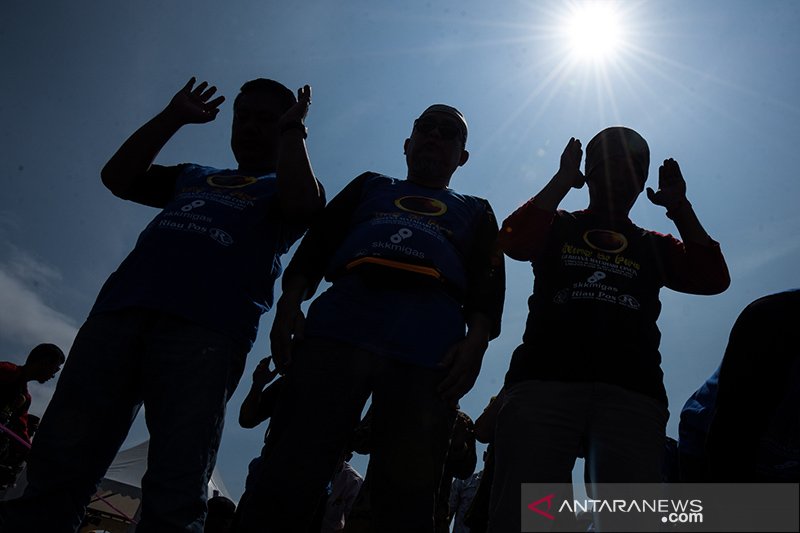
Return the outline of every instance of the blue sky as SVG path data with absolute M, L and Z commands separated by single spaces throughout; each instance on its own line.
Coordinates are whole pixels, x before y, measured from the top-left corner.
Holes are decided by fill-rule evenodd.
M 212 82 L 228 98 L 215 122 L 182 129 L 156 159 L 161 163 L 195 162 L 224 167 L 235 164 L 228 145 L 233 97 L 244 80 L 271 77 L 295 88 L 309 82 L 314 88 L 307 145 L 316 171 L 331 197 L 364 169 L 405 177 L 402 145 L 414 118 L 430 103 L 443 102 L 460 107 L 470 124 L 470 161 L 453 176 L 454 189 L 488 198 L 501 220 L 541 188 L 557 169 L 560 153 L 571 135 L 587 141 L 605 126 L 621 124 L 634 128 L 650 142 L 652 161 L 648 185 L 656 187 L 657 165 L 668 156 L 679 161 L 688 185 L 688 195 L 708 232 L 721 243 L 732 274 L 731 288 L 721 296 L 701 297 L 662 291 L 662 357 L 671 414 L 667 433 L 677 437 L 677 413 L 685 400 L 717 366 L 731 326 L 744 305 L 761 295 L 798 286 L 800 184 L 795 153 L 800 142 L 800 62 L 800 3 L 792 1 L 679 0 L 667 2 L 605 2 L 617 10 L 622 41 L 616 53 L 596 61 L 575 55 L 561 29 L 586 2 L 457 0 L 388 2 L 307 0 L 303 4 L 241 0 L 229 2 L 144 0 L 134 3 L 87 1 L 49 3 L 4 1 L 0 46 L 0 184 L 0 360 L 20 361 L 33 345 L 47 341 L 68 347 L 106 277 L 117 267 L 155 211 L 114 197 L 100 184 L 99 169 L 131 132 L 161 109 L 191 75 Z M 533 277 L 529 265 L 509 260 L 503 334 L 490 345 L 477 385 L 462 401 L 462 408 L 474 418 L 500 386 L 512 351 L 520 341 Z M 239 390 L 231 402 L 218 465 L 231 494 L 239 498 L 248 460 L 260 450 L 264 429 L 242 430 L 235 419 L 255 364 L 267 351 L 272 313 L 266 315 Z M 630 217 L 641 226 L 670 234 L 676 231 L 662 211 L 641 196 Z M 33 413 L 42 413 L 51 393 L 51 385 L 33 387 Z M 569 193 L 561 207 L 576 210 L 589 204 L 586 189 Z M 127 442 L 133 445 L 147 437 L 142 423 L 137 421 Z M 355 466 L 364 473 L 365 460 L 357 457 Z

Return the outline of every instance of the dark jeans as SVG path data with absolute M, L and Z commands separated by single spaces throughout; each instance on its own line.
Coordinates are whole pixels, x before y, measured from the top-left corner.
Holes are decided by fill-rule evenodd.
M 0 528 L 3 532 L 39 531 L 52 533 L 73 532 L 80 526 L 88 502 L 124 440 L 141 405 L 145 406 L 145 419 L 150 435 L 147 471 L 142 481 L 142 510 L 137 532 L 202 532 L 206 508 L 207 484 L 215 463 L 223 425 L 226 403 L 239 381 L 249 348 L 225 335 L 174 316 L 147 310 L 127 310 L 91 316 L 79 331 L 51 401 L 43 417 L 29 457 L 27 473 L 29 483 L 22 498 L 10 502 L 2 509 Z
M 443 469 L 455 412 L 440 399 L 436 389 L 443 376 L 442 371 L 409 364 L 361 350 L 347 343 L 322 339 L 306 339 L 296 350 L 285 391 L 274 417 L 261 463 L 238 507 L 238 532 L 307 532 L 312 515 L 326 484 L 330 480 L 358 422 L 369 394 L 373 394 L 372 449 L 370 460 L 370 517 L 373 532 L 389 533 L 397 531 L 433 532 L 434 497 Z

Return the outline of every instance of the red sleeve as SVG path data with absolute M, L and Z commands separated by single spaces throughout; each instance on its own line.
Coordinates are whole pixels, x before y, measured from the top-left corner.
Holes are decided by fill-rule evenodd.
M 532 261 L 543 248 L 547 236 L 550 230 L 555 213 L 541 209 L 533 205 L 533 198 L 520 207 L 504 220 L 498 238 L 498 243 L 503 252 L 511 258 L 520 261 Z
M 730 284 L 730 275 L 718 242 L 712 240 L 706 245 L 689 242 L 682 243 L 670 235 L 663 236 L 667 244 L 666 248 L 667 268 L 665 274 L 665 285 L 672 290 L 685 293 L 703 295 L 712 295 L 724 292 Z

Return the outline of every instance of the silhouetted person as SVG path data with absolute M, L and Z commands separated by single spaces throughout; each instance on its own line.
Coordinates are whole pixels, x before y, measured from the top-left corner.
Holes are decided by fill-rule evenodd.
M 118 197 L 162 209 L 141 234 L 133 250 L 105 283 L 85 324 L 80 329 L 30 455 L 27 472 L 29 484 L 22 499 L 8 504 L 3 531 L 71 532 L 78 528 L 91 495 L 120 447 L 139 408 L 144 404 L 150 439 L 147 470 L 142 481 L 142 515 L 136 531 L 202 531 L 206 508 L 207 483 L 215 463 L 227 402 L 238 383 L 261 316 L 273 303 L 273 283 L 280 273 L 280 258 L 303 233 L 310 217 L 324 205 L 323 194 L 307 159 L 303 121 L 310 102 L 310 87 L 298 90 L 299 102 L 287 87 L 264 78 L 245 83 L 235 101 L 230 143 L 239 168 L 220 169 L 192 164 L 165 166 L 152 164 L 159 151 L 183 125 L 213 121 L 224 98 L 213 98 L 216 89 L 204 82 L 195 87 L 193 77 L 171 100 L 165 109 L 131 135 L 102 169 L 102 182 Z
M 441 476 L 457 400 L 474 385 L 489 340 L 498 334 L 504 293 L 503 257 L 495 251 L 496 222 L 487 200 L 454 192 L 449 186 L 453 172 L 467 161 L 467 127 L 462 113 L 447 105 L 433 105 L 416 119 L 411 135 L 404 143 L 408 172 L 407 179 L 400 180 L 372 172 L 361 174 L 331 201 L 304 238 L 287 269 L 271 335 L 272 353 L 280 369 L 287 370 L 286 394 L 272 420 L 278 438 L 272 439 L 252 501 L 259 501 L 243 511 L 243 531 L 303 531 L 316 497 L 333 474 L 342 450 L 349 441 L 368 397 L 373 394 L 372 451 L 370 462 L 370 515 L 375 532 L 433 531 L 434 497 Z M 323 276 L 333 285 L 313 301 L 304 319 L 300 303 L 312 297 Z
M 717 294 L 729 287 L 729 274 L 719 246 L 704 230 L 686 196 L 686 185 L 677 162 L 667 158 L 659 168 L 659 190 L 647 189 L 648 200 L 665 208 L 667 216 L 674 221 L 683 241 L 638 227 L 629 218 L 629 212 L 643 190 L 651 159 L 646 141 L 630 128 L 612 127 L 599 132 L 587 145 L 586 178 L 580 171 L 582 152 L 580 141 L 571 138 L 561 157 L 560 169 L 542 190 L 505 220 L 498 240 L 505 253 L 516 260 L 532 262 L 535 281 L 523 343 L 515 350 L 505 382 L 506 396 L 498 416 L 495 446 L 496 468 L 492 494 L 490 532 L 520 531 L 520 483 L 570 483 L 573 466 L 581 448 L 585 451 L 589 475 L 593 483 L 660 482 L 668 413 L 659 352 L 660 333 L 656 323 L 660 310 L 659 291 L 663 287 L 690 294 Z M 581 188 L 585 181 L 590 192 L 588 209 L 571 213 L 556 208 L 572 188 Z
M 463 520 L 464 527 L 468 528 L 470 533 L 484 533 L 488 527 L 491 488 L 494 477 L 494 439 L 498 412 L 502 406 L 504 395 L 504 389 L 501 389 L 496 396 L 492 396 L 481 415 L 476 419 L 474 426 L 474 432 L 477 442 L 489 444 L 483 454 L 484 467 L 481 472 L 477 487 L 467 508 L 464 513 Z
M 463 480 L 469 479 L 474 472 L 477 463 L 476 442 L 474 431 L 474 424 L 471 418 L 461 410 L 457 410 L 451 434 L 450 443 L 447 454 L 443 475 L 436 493 L 436 512 L 435 519 L 437 532 L 449 532 L 450 526 L 455 510 L 451 505 L 451 493 L 454 479 Z
M 277 370 L 270 370 L 271 356 L 262 359 L 256 367 L 252 375 L 252 385 L 240 407 L 238 421 L 240 426 L 247 429 L 253 428 L 272 417 L 276 407 L 285 380 L 281 378 L 273 382 L 274 378 L 278 375 Z M 263 459 L 264 448 L 262 454 L 251 461 L 248 468 L 248 475 L 245 482 L 245 488 L 247 488 L 252 474 Z M 269 427 L 265 432 L 265 443 L 269 432 Z
M 352 452 L 347 452 L 343 456 L 330 484 L 330 492 L 326 495 L 322 509 L 321 526 L 316 529 L 322 533 L 330 533 L 344 531 L 352 508 L 363 484 L 363 477 L 348 463 L 352 458 Z
M 204 526 L 203 533 L 229 533 L 236 508 L 235 503 L 227 497 L 216 494 L 213 497 L 209 498 L 207 504 L 208 510 L 206 520 Z
M 38 418 L 28 413 L 31 403 L 31 396 L 28 390 L 28 383 L 32 381 L 44 383 L 55 377 L 65 360 L 65 355 L 57 345 L 44 343 L 34 347 L 28 355 L 24 364 L 20 365 L 10 362 L 0 362 L 0 422 L 9 431 L 29 444 L 38 426 Z M 13 484 L 28 454 L 28 448 L 12 436 L 4 431 L 0 431 L 0 489 Z
M 713 374 L 696 390 L 684 404 L 680 413 L 678 450 L 679 478 L 681 482 L 710 482 L 706 449 L 709 427 L 715 410 L 717 393 L 719 381 L 719 367 Z
M 800 348 L 800 290 L 795 289 L 759 298 L 747 306 L 738 317 L 732 329 L 719 372 L 719 381 L 715 407 L 709 430 L 706 450 L 709 463 L 710 482 L 736 482 L 740 483 L 769 482 L 800 483 Z

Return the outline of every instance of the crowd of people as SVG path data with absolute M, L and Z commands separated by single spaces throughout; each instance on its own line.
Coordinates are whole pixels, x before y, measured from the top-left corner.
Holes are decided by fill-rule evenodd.
M 431 104 L 416 117 L 403 147 L 408 171 L 403 179 L 367 170 L 328 201 L 307 157 L 305 119 L 312 99 L 309 85 L 293 92 L 274 80 L 247 81 L 234 101 L 231 147 L 239 167 L 222 169 L 194 164 L 164 166 L 153 163 L 160 150 L 185 124 L 212 122 L 224 100 L 211 85 L 191 79 L 156 116 L 131 135 L 101 170 L 102 181 L 117 197 L 160 209 L 125 260 L 107 280 L 77 336 L 26 460 L 28 484 L 22 497 L 0 504 L 0 532 L 74 532 L 82 525 L 87 505 L 142 405 L 151 439 L 137 532 L 250 532 L 367 531 L 383 533 L 447 531 L 454 514 L 457 528 L 503 533 L 520 531 L 520 484 L 569 481 L 577 457 L 585 457 L 588 483 L 656 483 L 662 481 L 668 412 L 659 349 L 660 288 L 704 296 L 725 292 L 731 280 L 720 246 L 700 224 L 678 162 L 667 158 L 658 166 L 658 187 L 645 189 L 651 163 L 646 139 L 630 128 L 615 125 L 598 133 L 585 147 L 576 137 L 568 140 L 555 175 L 543 188 L 499 225 L 487 199 L 457 192 L 450 184 L 455 172 L 469 160 L 465 114 L 448 104 Z M 719 372 L 718 389 L 695 436 L 693 471 L 706 480 L 776 480 L 775 460 L 796 464 L 779 472 L 797 480 L 798 359 L 792 324 L 799 310 L 796 290 L 753 303 L 737 322 Z M 236 507 L 205 495 L 221 438 L 226 405 L 239 382 L 262 315 L 273 307 L 273 285 L 282 272 L 281 258 L 297 240 L 299 245 L 283 274 L 270 337 L 272 356 L 259 363 L 238 417 L 243 428 L 270 421 L 262 451 L 250 464 L 243 496 Z M 502 390 L 475 423 L 459 410 L 459 400 L 475 385 L 489 342 L 500 334 L 505 292 L 504 256 L 533 264 L 534 285 L 525 332 L 512 357 Z M 628 216 L 643 191 L 673 221 L 680 239 L 638 227 Z M 588 208 L 570 213 L 558 208 L 568 193 L 586 185 L 590 194 Z M 371 454 L 364 480 L 346 461 L 359 448 Z M 743 440 L 730 421 L 744 412 L 752 419 L 753 433 Z M 475 476 L 475 439 L 489 443 L 483 471 Z M 18 392 L 1 406 L 15 419 L 22 406 Z M 740 389 L 758 382 L 760 403 L 751 402 Z M 22 369 L 13 383 L 48 376 Z M 765 371 L 756 363 L 768 355 L 775 364 Z M 776 370 L 785 380 L 778 386 L 768 380 Z M 740 442 L 733 458 L 727 443 Z M 318 294 L 322 279 L 331 285 Z

